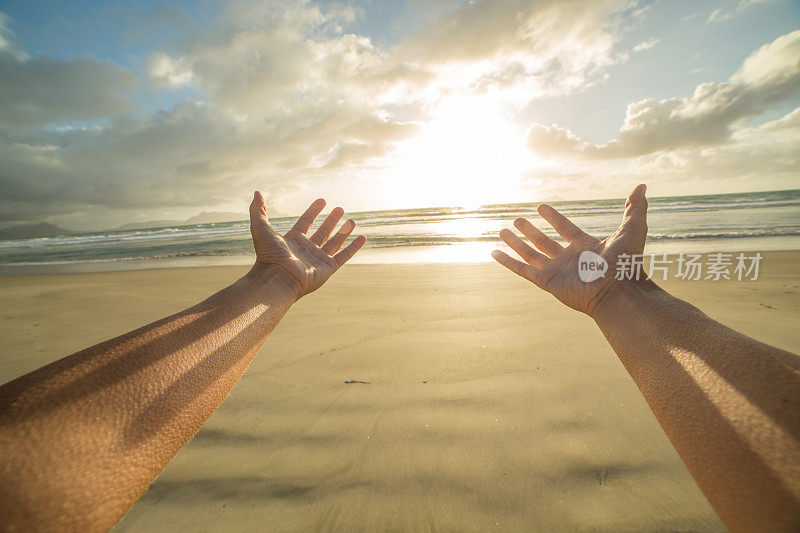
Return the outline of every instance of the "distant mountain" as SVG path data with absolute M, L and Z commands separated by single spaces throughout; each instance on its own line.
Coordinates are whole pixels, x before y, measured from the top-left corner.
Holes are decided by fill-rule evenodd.
M 271 206 L 267 206 L 267 213 L 269 218 L 282 218 L 291 216 L 284 213 Z
M 248 220 L 250 215 L 238 213 L 214 212 L 203 212 L 200 214 L 186 219 L 183 223 L 184 225 L 217 223 Z
M 245 221 L 249 219 L 249 215 L 244 213 L 222 212 L 203 212 L 198 215 L 189 218 L 185 220 L 158 220 L 128 223 L 118 226 L 112 230 L 124 230 L 146 229 L 173 226 L 179 226 L 199 224 L 207 224 L 240 221 Z M 280 218 L 288 216 L 280 212 L 275 208 L 268 206 L 267 213 L 270 218 Z
M 11 227 L 0 230 L 0 239 L 4 240 L 13 239 L 22 239 L 76 234 L 77 232 L 65 229 L 49 223 L 36 223 L 38 224 L 20 225 Z
M 178 226 L 186 224 L 184 221 L 178 220 L 155 220 L 151 221 L 127 223 L 113 229 L 116 230 L 127 230 L 144 229 L 157 228 L 171 226 Z
M 225 212 L 203 212 L 200 214 L 190 218 L 182 223 L 187 225 L 196 224 L 204 224 L 228 222 L 241 221 L 245 221 L 249 220 L 249 214 Z M 267 205 L 267 213 L 269 218 L 280 218 L 288 216 L 282 213 L 273 207 Z
M 185 220 L 176 220 L 172 219 L 166 220 L 157 220 L 127 223 L 119 226 L 113 229 L 114 231 L 123 230 L 148 229 L 173 226 L 171 227 L 199 224 L 217 223 L 224 222 L 246 220 L 249 216 L 238 213 L 204 212 Z
M 225 212 L 203 212 L 200 214 L 190 218 L 183 223 L 187 225 L 194 224 L 203 224 L 227 222 L 240 221 L 244 221 L 249 220 L 249 214 Z M 289 216 L 279 211 L 271 206 L 267 206 L 267 213 L 269 218 L 280 218 Z

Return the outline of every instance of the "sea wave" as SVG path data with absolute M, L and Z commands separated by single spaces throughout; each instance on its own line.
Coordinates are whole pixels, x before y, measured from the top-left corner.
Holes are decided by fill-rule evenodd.
M 51 260 L 46 259 L 40 260 L 18 261 L 9 261 L 11 262 L 0 261 L 0 265 L 5 266 L 29 266 L 52 265 L 62 265 L 92 263 L 110 263 L 151 260 L 196 257 L 222 257 L 245 256 L 242 254 L 238 254 L 225 251 L 217 252 L 181 252 L 161 254 L 147 255 L 128 256 L 109 258 L 94 258 Z
M 247 256 L 252 254 L 249 247 L 242 247 L 189 251 L 180 250 L 159 252 L 150 254 L 144 253 L 122 254 L 112 257 L 101 257 L 89 254 L 83 257 L 55 258 L 45 256 L 6 260 L 0 259 L 0 265 L 5 266 L 62 265 L 89 263 L 106 263 L 199 257 L 224 257 Z M 451 246 L 473 243 L 499 243 L 500 239 L 495 235 L 486 235 L 466 237 L 459 237 L 446 235 L 434 236 L 392 235 L 394 236 L 374 236 L 368 239 L 366 248 L 391 248 L 414 247 Z M 720 239 L 740 239 L 774 237 L 800 236 L 800 230 L 792 229 L 780 229 L 772 231 L 763 230 L 749 231 L 700 232 L 679 234 L 661 233 L 652 233 L 648 235 L 648 241 L 696 241 Z
M 110 263 L 141 260 L 154 261 L 198 257 L 242 257 L 252 254 L 248 223 L 243 221 L 185 226 L 172 226 L 135 230 L 116 230 L 74 235 L 0 241 L 0 265 L 24 267 L 31 265 L 67 265 L 83 263 Z M 676 242 L 800 236 L 800 190 L 732 195 L 659 198 L 650 199 L 651 229 L 648 240 L 652 242 Z M 367 248 L 378 249 L 448 246 L 499 242 L 498 231 L 518 217 L 537 218 L 536 203 L 486 205 L 472 210 L 448 207 L 356 213 L 352 215 L 358 222 L 358 232 L 367 235 Z M 601 238 L 613 233 L 619 222 L 622 199 L 579 202 L 551 202 L 555 207 L 574 219 L 587 232 Z M 293 226 L 294 217 L 271 220 L 276 231 L 283 233 Z M 553 230 L 537 222 L 540 228 L 549 235 L 558 238 Z

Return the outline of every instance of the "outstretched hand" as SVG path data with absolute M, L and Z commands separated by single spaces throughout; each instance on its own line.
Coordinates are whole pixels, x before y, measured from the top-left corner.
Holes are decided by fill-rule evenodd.
M 538 251 L 526 243 L 512 231 L 505 229 L 500 232 L 500 237 L 526 262 L 522 262 L 497 249 L 491 254 L 499 263 L 550 293 L 563 303 L 593 317 L 599 303 L 623 282 L 615 278 L 618 257 L 622 254 L 642 254 L 647 232 L 646 214 L 647 210 L 646 185 L 639 185 L 629 195 L 621 225 L 615 233 L 602 241 L 586 233 L 551 206 L 545 204 L 538 206 L 538 213 L 569 243 L 565 247 L 553 240 L 524 218 L 517 218 L 514 223 L 515 227 L 534 244 Z M 587 250 L 596 253 L 608 263 L 608 269 L 603 277 L 590 282 L 580 280 L 578 264 L 580 254 Z
M 250 220 L 251 232 L 256 253 L 256 262 L 253 268 L 277 268 L 286 278 L 288 284 L 297 299 L 319 288 L 364 245 L 366 239 L 363 235 L 356 237 L 345 249 L 339 250 L 357 225 L 354 220 L 348 219 L 331 238 L 333 231 L 344 214 L 344 210 L 339 207 L 334 208 L 326 219 L 310 237 L 306 235 L 326 204 L 324 199 L 316 199 L 289 231 L 283 237 L 273 229 L 267 218 L 265 201 L 263 195 L 256 191 L 250 207 Z

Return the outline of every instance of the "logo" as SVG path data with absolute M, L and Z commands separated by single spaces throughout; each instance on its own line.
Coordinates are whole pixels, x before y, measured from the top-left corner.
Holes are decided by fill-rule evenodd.
M 603 277 L 608 269 L 608 264 L 605 259 L 593 251 L 586 250 L 580 253 L 578 264 L 578 271 L 580 279 L 584 282 L 588 283 Z

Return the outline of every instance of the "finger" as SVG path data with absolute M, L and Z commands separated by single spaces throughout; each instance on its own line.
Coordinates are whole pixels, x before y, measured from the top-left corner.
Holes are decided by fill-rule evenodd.
M 298 220 L 292 228 L 294 231 L 298 231 L 304 234 L 308 231 L 324 207 L 326 203 L 324 199 L 321 198 L 314 201 L 305 212 Z
M 560 213 L 554 208 L 546 204 L 541 204 L 536 211 L 569 243 L 577 237 L 585 233 L 566 217 Z
M 250 205 L 250 210 L 249 208 L 251 222 L 256 219 L 266 218 L 266 210 L 265 199 L 260 191 L 254 191 L 253 199 Z
M 270 228 L 267 215 L 265 199 L 260 191 L 255 191 L 254 196 L 249 209 L 251 227 L 265 225 Z
M 348 219 L 342 226 L 336 234 L 322 246 L 322 250 L 329 255 L 336 253 L 352 232 L 356 225 L 355 221 L 352 219 Z
M 351 243 L 342 250 L 334 255 L 333 257 L 337 264 L 338 269 L 355 255 L 355 253 L 366 243 L 366 236 L 360 235 L 354 239 Z
M 494 250 L 491 254 L 496 261 L 516 274 L 532 282 L 538 286 L 540 286 L 539 277 L 539 270 L 532 266 L 517 260 L 511 257 L 507 254 L 499 250 Z
M 344 213 L 344 209 L 338 207 L 333 209 L 326 219 L 314 233 L 311 237 L 310 240 L 319 246 L 328 239 L 328 238 L 340 220 Z
M 622 227 L 641 231 L 646 235 L 647 229 L 647 215 L 648 203 L 646 197 L 646 184 L 640 184 L 631 192 L 626 202 L 626 208 L 623 220 Z
M 533 225 L 531 222 L 523 218 L 519 218 L 515 220 L 514 225 L 540 250 L 550 257 L 553 257 L 564 249 L 562 246 Z
M 503 229 L 500 233 L 501 239 L 516 252 L 529 264 L 534 266 L 539 269 L 543 268 L 549 260 L 546 256 L 538 252 L 528 245 L 513 232 L 507 229 Z

